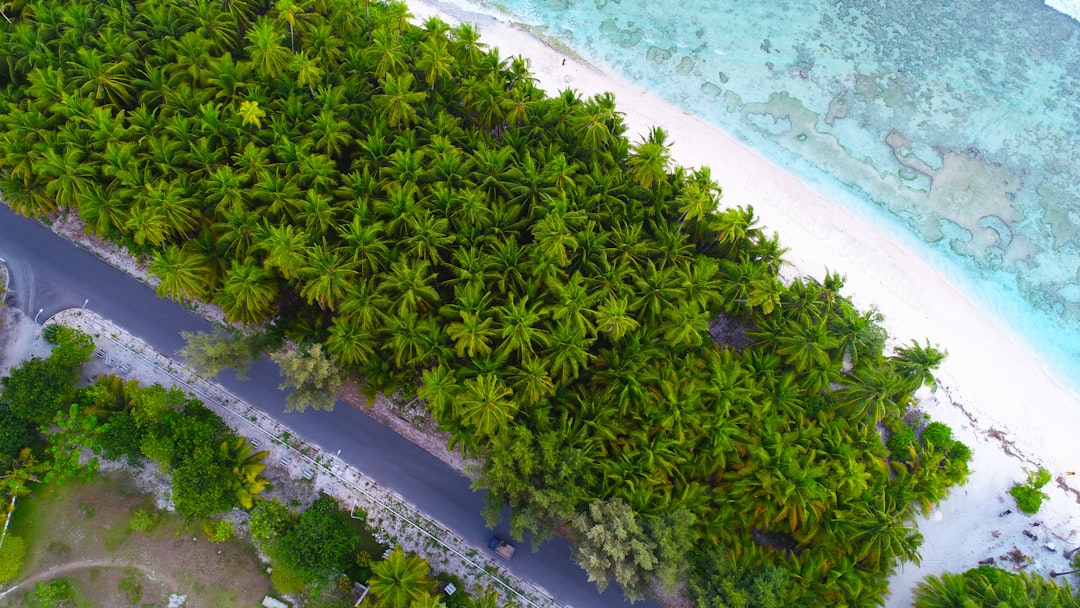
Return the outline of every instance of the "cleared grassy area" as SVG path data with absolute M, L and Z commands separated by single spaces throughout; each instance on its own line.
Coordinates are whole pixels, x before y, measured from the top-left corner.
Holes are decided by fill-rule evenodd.
M 70 482 L 64 485 L 38 485 L 32 495 L 20 501 L 10 530 L 27 540 L 28 553 L 22 572 L 12 583 L 20 587 L 0 601 L 1 607 L 30 605 L 28 596 L 37 582 L 63 577 L 72 583 L 75 606 L 166 606 L 171 594 L 187 595 L 187 606 L 212 606 L 224 608 L 245 608 L 258 606 L 264 594 L 270 591 L 270 582 L 251 544 L 235 540 L 209 544 L 198 522 L 187 523 L 175 514 L 155 511 L 151 497 L 141 493 L 128 473 L 100 473 L 89 483 Z M 132 516 L 138 509 L 156 516 L 156 523 L 146 531 L 132 530 Z

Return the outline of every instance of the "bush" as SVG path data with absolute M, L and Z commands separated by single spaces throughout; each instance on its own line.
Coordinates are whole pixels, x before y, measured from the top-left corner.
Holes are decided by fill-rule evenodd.
M 1023 484 L 1016 484 L 1011 488 L 1010 493 L 1016 501 L 1018 508 L 1023 512 L 1030 515 L 1036 514 L 1041 507 L 1041 503 L 1049 497 L 1041 491 L 1042 487 L 1049 483 L 1051 476 L 1047 470 L 1040 467 L 1037 471 L 1029 472 L 1027 481 Z
M 216 520 L 208 525 L 204 525 L 204 529 L 207 533 L 210 542 L 219 543 L 227 541 L 235 536 L 235 528 L 232 521 L 222 520 Z
M 952 432 L 950 427 L 941 422 L 936 421 L 928 424 L 922 434 L 921 438 L 924 445 L 931 444 L 940 451 L 944 451 L 948 450 L 952 442 Z
M 283 594 L 289 595 L 297 593 L 303 590 L 305 586 L 305 582 L 301 576 L 296 572 L 285 566 L 280 564 L 276 564 L 272 567 L 270 578 L 273 585 L 276 590 Z
M 135 462 L 143 456 L 140 448 L 144 435 L 143 431 L 138 427 L 135 420 L 129 413 L 121 411 L 111 414 L 98 435 L 98 444 L 102 450 L 105 457 L 110 460 L 117 460 L 123 456 L 127 457 L 129 462 Z
M 19 573 L 26 555 L 26 545 L 22 538 L 12 534 L 8 534 L 5 539 L 3 544 L 0 548 L 0 582 L 4 582 L 12 579 Z
M 911 458 L 909 449 L 915 442 L 915 434 L 913 429 L 908 425 L 902 424 L 887 441 L 887 446 L 893 459 L 901 461 L 907 461 Z
M 137 508 L 132 513 L 128 525 L 129 531 L 135 531 L 147 533 L 153 530 L 159 521 L 159 516 L 158 512 L 143 508 Z
M 277 498 L 270 500 L 261 499 L 256 502 L 249 519 L 249 529 L 254 540 L 261 542 L 275 540 L 289 529 L 292 519 L 288 507 L 280 502 Z
M 73 589 L 71 582 L 64 578 L 60 578 L 46 582 L 39 582 L 35 585 L 33 596 L 38 606 L 58 606 L 72 597 Z

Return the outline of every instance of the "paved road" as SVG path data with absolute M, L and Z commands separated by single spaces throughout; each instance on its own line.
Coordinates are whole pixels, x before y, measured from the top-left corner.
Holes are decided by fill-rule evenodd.
M 153 290 L 35 222 L 20 217 L 0 203 L 0 257 L 6 261 L 11 275 L 10 302 L 32 318 L 41 310 L 41 320 L 63 309 L 84 305 L 121 326 L 171 357 L 183 346 L 180 331 L 209 331 L 210 324 L 176 302 L 156 297 Z M 482 516 L 483 494 L 471 490 L 469 480 L 442 462 L 356 409 L 340 404 L 333 412 L 284 413 L 285 393 L 276 389 L 280 381 L 276 366 L 265 357 L 250 371 L 248 382 L 224 376 L 218 381 L 240 398 L 270 414 L 331 453 L 341 448 L 341 457 L 384 486 L 391 488 L 475 546 L 484 548 L 490 533 Z M 559 538 L 544 544 L 538 553 L 532 553 L 526 541 L 509 564 L 516 574 L 539 583 L 565 605 L 579 608 L 629 605 L 615 584 L 599 595 L 578 566 L 571 561 L 569 546 Z M 496 528 L 505 535 L 506 522 Z M 660 604 L 650 601 L 643 605 L 656 607 Z

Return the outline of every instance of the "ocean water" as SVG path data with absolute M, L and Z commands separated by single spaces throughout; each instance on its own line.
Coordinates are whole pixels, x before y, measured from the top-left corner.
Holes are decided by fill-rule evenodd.
M 601 68 L 614 71 L 729 132 L 848 206 L 873 208 L 876 221 L 902 238 L 1029 340 L 1075 388 L 1080 382 L 1080 0 L 842 0 L 496 0 L 453 0 L 453 4 L 509 18 L 570 49 Z

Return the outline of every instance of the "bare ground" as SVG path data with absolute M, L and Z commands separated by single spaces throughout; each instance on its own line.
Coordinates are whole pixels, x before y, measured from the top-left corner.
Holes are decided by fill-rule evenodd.
M 79 596 L 96 606 L 123 606 L 135 604 L 125 592 L 137 589 L 140 597 L 137 604 L 162 606 L 183 596 L 187 606 L 256 607 L 271 587 L 260 560 L 249 544 L 238 540 L 210 544 L 200 530 L 192 530 L 179 516 L 164 514 L 157 527 L 147 533 L 132 531 L 127 527 L 134 509 L 153 509 L 152 500 L 131 470 L 100 473 L 91 483 L 70 482 L 63 486 L 41 486 L 17 514 L 26 519 L 18 525 L 30 541 L 25 569 L 28 575 L 0 594 L 0 606 L 18 606 L 36 583 L 63 576 L 72 582 Z

